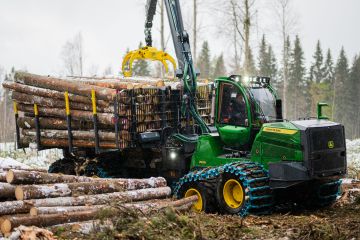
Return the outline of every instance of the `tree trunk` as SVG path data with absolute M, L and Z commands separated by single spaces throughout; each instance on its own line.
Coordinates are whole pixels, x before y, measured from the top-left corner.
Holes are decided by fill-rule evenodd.
M 62 197 L 56 198 L 40 199 L 20 201 L 12 201 L 0 202 L 0 215 L 12 214 L 17 213 L 25 213 L 30 211 L 31 207 L 48 207 L 71 206 L 98 205 L 114 203 L 120 203 L 134 201 L 142 201 L 151 199 L 164 198 L 170 196 L 172 190 L 168 187 L 163 187 L 159 188 L 152 188 L 122 192 L 118 192 L 103 194 L 93 195 L 89 195 L 74 197 Z
M 67 130 L 41 130 L 40 132 L 42 137 L 46 138 L 63 139 L 68 139 L 68 134 Z M 73 131 L 72 132 L 73 139 L 78 140 L 84 139 L 93 140 L 95 139 L 95 136 L 94 131 L 75 131 L 77 130 Z M 116 139 L 116 134 L 113 132 L 107 132 L 99 131 L 99 138 L 100 140 L 109 141 L 115 141 Z M 27 130 L 26 129 L 22 130 L 22 135 L 32 137 L 36 136 L 36 130 L 34 129 Z M 127 132 L 125 133 L 119 133 L 119 138 L 121 138 L 122 134 L 124 134 L 129 133 Z
M 14 90 L 17 92 L 33 95 L 38 96 L 49 98 L 56 99 L 64 100 L 64 93 L 62 92 L 46 89 L 30 86 L 13 82 L 6 81 L 3 83 L 3 87 L 6 88 Z M 92 103 L 90 98 L 88 97 L 81 96 L 72 94 L 69 94 L 69 100 L 72 102 L 82 103 L 86 104 L 90 104 Z M 110 103 L 102 100 L 97 100 L 97 105 L 103 107 L 108 107 Z
M 19 200 L 33 199 L 46 198 L 56 197 L 75 196 L 88 195 L 108 193 L 142 189 L 151 188 L 166 187 L 166 180 L 161 177 L 157 178 L 141 179 L 119 179 L 94 182 L 68 183 L 69 184 L 62 183 L 51 185 L 33 185 L 17 186 L 15 191 L 16 199 Z
M 15 199 L 15 186 L 7 183 L 0 183 L 0 198 L 3 199 Z
M 50 117 L 48 116 L 55 117 L 63 118 L 65 119 L 66 114 L 65 109 L 54 108 L 40 107 L 38 109 L 40 117 Z M 74 120 L 93 121 L 93 113 L 89 111 L 73 110 L 72 109 L 71 114 L 71 115 Z M 113 114 L 105 113 L 98 113 L 97 116 L 100 124 L 109 125 L 113 126 L 114 125 L 113 120 Z M 24 112 L 33 113 L 34 111 L 33 106 L 31 105 L 22 104 L 18 104 L 18 110 L 22 112 Z
M 65 102 L 64 100 L 60 100 L 33 95 L 30 95 L 22 93 L 17 92 L 13 92 L 12 95 L 12 99 L 18 103 L 29 104 L 37 104 L 40 106 L 52 108 L 61 108 L 65 109 Z M 91 104 L 87 104 L 75 102 L 70 102 L 70 111 L 74 110 L 91 111 L 92 111 L 92 106 Z M 113 107 L 103 107 L 97 106 L 97 110 L 98 112 L 107 113 L 113 113 L 114 111 Z
M 92 96 L 91 95 L 91 91 L 94 90 L 96 94 L 97 99 L 109 101 L 114 101 L 116 94 L 116 90 L 108 88 L 100 87 L 92 85 L 92 86 L 74 81 L 70 81 L 52 77 L 46 77 L 38 75 L 28 73 L 24 72 L 16 72 L 14 77 L 16 82 L 32 86 L 53 90 L 60 91 L 67 91 L 70 93 L 88 97 Z
M 6 172 L 0 172 L 0 182 L 6 182 Z

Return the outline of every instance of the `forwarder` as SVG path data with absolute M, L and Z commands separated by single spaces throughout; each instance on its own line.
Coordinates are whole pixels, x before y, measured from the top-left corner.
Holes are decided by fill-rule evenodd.
M 196 82 L 198 74 L 195 69 L 190 48 L 188 33 L 184 29 L 179 0 L 164 0 L 166 8 L 178 63 L 176 74 L 183 84 L 184 89 L 182 114 L 193 120 L 199 131 L 195 131 L 189 119 L 184 132 L 171 134 L 163 147 L 163 165 L 183 172 L 189 171 L 186 175 L 181 177 L 174 187 L 174 194 L 180 198 L 198 194 L 199 199 L 193 208 L 198 211 L 219 211 L 232 214 L 253 212 L 257 213 L 268 212 L 274 204 L 294 202 L 314 207 L 326 206 L 334 202 L 338 194 L 341 178 L 346 172 L 346 154 L 344 128 L 341 124 L 328 121 L 321 113 L 323 104 L 318 105 L 318 119 L 295 121 L 284 120 L 282 116 L 281 101 L 277 96 L 267 77 L 250 77 L 233 75 L 229 77 L 218 77 L 215 82 L 215 126 L 208 126 L 198 114 L 196 106 Z M 145 30 L 147 47 L 139 51 L 146 51 L 149 47 L 153 52 L 151 33 L 152 22 L 158 0 L 148 0 Z M 185 159 L 191 159 L 190 163 Z

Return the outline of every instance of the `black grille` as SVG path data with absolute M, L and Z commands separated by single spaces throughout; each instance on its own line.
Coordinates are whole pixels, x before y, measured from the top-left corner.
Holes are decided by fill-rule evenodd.
M 308 129 L 309 143 L 309 161 L 310 169 L 313 175 L 324 176 L 338 174 L 344 174 L 346 171 L 346 155 L 345 142 L 344 129 L 340 124 L 336 126 L 328 126 L 312 128 Z

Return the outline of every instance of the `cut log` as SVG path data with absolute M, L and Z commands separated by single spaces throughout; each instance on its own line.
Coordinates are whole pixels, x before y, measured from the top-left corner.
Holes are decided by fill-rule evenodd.
M 6 182 L 6 176 L 7 172 L 0 172 L 0 182 Z
M 157 87 L 161 87 L 165 86 L 164 82 L 165 81 L 161 79 L 147 78 L 122 78 L 118 77 L 114 78 L 107 78 L 79 77 L 72 77 L 69 79 L 79 81 L 83 83 L 100 86 L 102 87 L 106 87 L 118 89 L 130 89 L 128 88 L 124 88 L 128 86 L 136 87 L 140 85 L 141 86 Z M 125 85 L 127 84 L 133 84 L 131 85 Z
M 7 173 L 6 178 L 7 182 L 11 184 L 40 184 L 59 183 L 82 182 L 86 182 L 105 181 L 105 179 L 94 178 L 82 176 L 64 175 L 61 174 L 47 173 L 33 171 L 15 170 L 9 170 Z
M 26 94 L 17 92 L 13 92 L 12 95 L 12 99 L 18 103 L 29 104 L 38 104 L 39 106 L 51 108 L 64 108 L 65 110 L 65 101 L 56 99 L 49 98 L 33 95 Z M 93 105 L 89 104 L 74 102 L 70 102 L 70 109 L 73 110 L 92 111 L 92 106 Z M 107 113 L 113 113 L 113 106 L 107 107 L 105 107 L 97 106 L 97 110 L 98 112 Z
M 125 203 L 119 204 L 115 206 L 103 205 L 81 206 L 76 206 L 54 207 L 32 207 L 30 210 L 30 215 L 33 216 L 47 214 L 57 214 L 61 213 L 65 214 L 70 212 L 83 211 L 89 211 L 99 209 L 103 209 L 110 208 L 115 211 L 120 208 L 141 210 L 142 212 L 146 212 L 152 210 L 158 210 L 169 207 L 178 208 L 185 208 L 189 209 L 197 200 L 197 196 L 193 196 L 174 201 L 168 199 L 164 200 L 158 199 L 151 200 L 147 202 L 131 203 Z
M 15 190 L 16 186 L 6 183 L 0 183 L 0 198 L 3 199 L 14 199 Z
M 14 77 L 16 82 L 32 86 L 53 90 L 60 91 L 65 92 L 63 91 L 67 91 L 70 93 L 89 97 L 91 96 L 91 92 L 93 89 L 96 93 L 97 100 L 98 99 L 109 101 L 114 101 L 116 94 L 116 90 L 113 89 L 84 84 L 73 81 L 64 80 L 59 78 L 41 76 L 24 72 L 16 72 Z
M 39 118 L 41 129 L 63 130 L 67 130 L 67 122 L 65 118 L 61 119 L 62 118 L 50 118 L 43 117 Z M 73 130 L 86 130 L 93 129 L 94 127 L 92 122 L 86 121 L 80 121 L 72 120 L 71 122 L 71 126 Z M 18 122 L 19 127 L 25 129 L 34 129 L 35 127 L 35 121 L 33 117 L 19 117 L 17 122 Z M 102 129 L 109 128 L 113 129 L 115 127 L 107 125 L 99 124 L 99 128 Z
M 103 194 L 93 195 L 80 196 L 76 197 L 65 197 L 42 199 L 19 201 L 12 201 L 0 202 L 0 215 L 12 214 L 17 213 L 28 213 L 32 207 L 46 207 L 73 206 L 96 205 L 101 205 L 105 204 L 126 202 L 135 201 L 142 201 L 152 199 L 169 197 L 171 193 L 171 189 L 168 187 L 162 187 L 160 188 L 152 188 L 136 190 Z
M 66 223 L 52 226 L 51 225 L 50 230 L 56 233 L 57 229 L 65 229 L 65 231 L 78 232 L 84 234 L 89 234 L 95 230 L 100 231 L 107 229 L 112 229 L 115 227 L 110 219 L 103 219 L 101 220 L 86 221 L 80 222 Z
M 50 226 L 66 222 L 70 222 L 83 221 L 90 220 L 95 218 L 98 212 L 96 209 L 92 211 L 76 212 L 65 214 L 67 215 L 61 214 L 54 214 L 44 215 L 32 216 L 14 217 L 10 217 L 4 220 L 1 226 L 1 230 L 3 234 L 7 234 L 11 232 L 15 228 L 21 225 L 30 226 L 34 226 L 43 227 Z
M 0 172 L 4 172 L 10 170 L 17 170 L 32 171 L 43 172 L 47 173 L 47 170 L 46 169 L 34 168 L 26 168 L 19 166 L 13 166 L 9 165 L 11 166 L 1 167 L 0 168 Z
M 161 177 L 156 178 L 142 179 L 124 179 L 112 180 L 93 182 L 69 183 L 67 184 L 63 183 L 51 185 L 29 185 L 17 186 L 15 191 L 16 199 L 20 200 L 46 198 L 56 197 L 75 196 L 98 194 L 105 193 L 119 192 L 127 190 L 135 190 L 139 189 L 152 188 L 165 187 L 167 184 L 165 179 Z
M 56 108 L 39 107 L 38 109 L 40 118 L 41 117 L 50 117 L 48 116 L 55 117 L 64 118 L 64 120 L 66 116 L 65 109 L 57 108 Z M 71 114 L 71 115 L 74 120 L 81 120 L 93 122 L 93 113 L 89 111 L 73 110 L 72 109 Z M 113 126 L 113 114 L 107 113 L 98 113 L 97 116 L 100 124 L 109 125 Z M 32 105 L 22 104 L 18 104 L 18 110 L 22 112 L 24 112 L 33 113 L 34 110 Z
M 3 83 L 3 87 L 6 88 L 11 89 L 17 92 L 33 95 L 38 96 L 49 98 L 56 99 L 64 100 L 64 93 L 62 92 L 46 89 L 30 86 L 14 82 L 6 81 Z M 69 94 L 69 101 L 74 102 L 88 104 L 92 104 L 91 99 L 88 97 L 81 96 L 72 94 Z M 108 107 L 110 103 L 102 100 L 97 100 L 97 106 Z
M 68 131 L 64 130 L 41 130 L 40 132 L 42 137 L 58 139 L 58 138 L 63 139 L 68 139 Z M 75 131 L 77 130 L 73 131 L 72 132 L 73 139 L 89 139 L 93 140 L 95 139 L 95 135 L 93 131 Z M 109 141 L 115 141 L 116 139 L 116 134 L 113 132 L 109 132 L 99 131 L 99 138 L 100 140 Z M 36 136 L 36 130 L 34 129 L 27 130 L 25 128 L 22 132 L 24 136 Z M 120 133 L 118 138 L 121 138 L 122 133 Z

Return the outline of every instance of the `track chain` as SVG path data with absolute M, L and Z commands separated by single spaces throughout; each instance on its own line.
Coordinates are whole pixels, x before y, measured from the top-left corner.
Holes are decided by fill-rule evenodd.
M 269 179 L 268 172 L 259 164 L 252 162 L 237 162 L 235 163 L 231 163 L 218 167 L 212 167 L 200 169 L 190 172 L 180 179 L 174 188 L 174 194 L 177 198 L 181 198 L 180 193 L 180 189 L 184 184 L 197 182 L 200 184 L 211 183 L 218 180 L 225 175 L 232 175 L 242 183 L 245 189 L 245 203 L 239 215 L 244 216 L 250 213 L 257 214 L 266 214 L 270 213 L 273 203 L 273 197 L 272 192 L 269 186 Z M 214 188 L 214 192 L 216 192 Z

